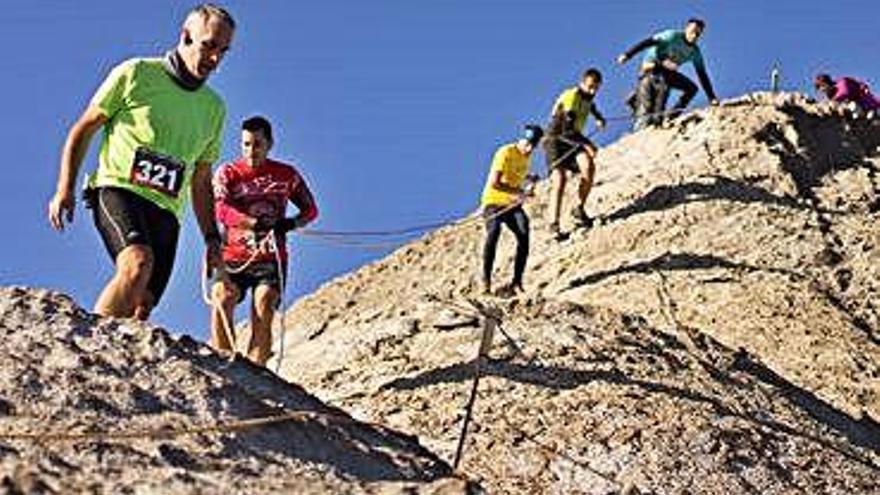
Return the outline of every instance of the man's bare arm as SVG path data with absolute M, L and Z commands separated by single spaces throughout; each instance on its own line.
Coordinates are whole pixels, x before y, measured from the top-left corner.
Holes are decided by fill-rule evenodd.
M 220 267 L 220 237 L 215 218 L 213 189 L 211 179 L 211 163 L 197 163 L 191 182 L 191 193 L 193 210 L 201 232 L 205 240 L 208 252 L 208 262 L 211 267 Z
M 75 206 L 75 189 L 78 173 L 89 145 L 94 134 L 108 119 L 101 109 L 95 106 L 89 106 L 70 129 L 62 152 L 61 161 L 57 185 L 55 194 L 49 204 L 49 221 L 56 230 L 63 230 L 65 226 L 65 220 L 69 223 L 73 221 Z

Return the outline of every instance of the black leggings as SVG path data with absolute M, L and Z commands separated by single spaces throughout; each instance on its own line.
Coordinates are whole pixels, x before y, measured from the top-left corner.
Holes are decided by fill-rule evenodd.
M 483 279 L 486 284 L 490 284 L 491 280 L 497 245 L 500 237 L 502 224 L 506 225 L 515 235 L 517 243 L 514 271 L 513 284 L 518 286 L 522 284 L 523 275 L 529 251 L 529 220 L 522 208 L 518 206 L 500 214 L 506 207 L 493 205 L 485 207 L 483 214 L 486 219 L 486 237 L 483 254 Z

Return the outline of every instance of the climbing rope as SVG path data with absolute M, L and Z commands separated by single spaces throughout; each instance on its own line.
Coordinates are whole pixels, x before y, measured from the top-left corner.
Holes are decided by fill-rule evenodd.
M 37 432 L 0 432 L 0 440 L 12 441 L 17 440 L 29 440 L 37 443 L 83 441 L 98 440 L 102 441 L 165 438 L 175 438 L 183 436 L 212 433 L 231 433 L 286 422 L 315 419 L 329 419 L 344 423 L 358 423 L 353 419 L 340 413 L 324 413 L 312 411 L 295 411 L 286 413 L 200 426 L 192 425 L 170 428 L 166 425 L 159 427 L 129 430 L 76 432 L 63 431 Z
M 461 227 L 481 220 L 485 222 L 490 221 L 512 210 L 525 204 L 527 197 L 520 197 L 515 201 L 496 212 L 489 215 L 482 215 L 479 211 L 471 214 L 462 219 L 418 225 L 401 229 L 361 231 L 335 231 L 305 230 L 297 231 L 300 235 L 333 245 L 369 249 L 383 249 L 397 247 L 411 238 L 405 238 L 386 241 L 379 241 L 351 239 L 357 237 L 397 237 L 429 231 L 447 227 Z

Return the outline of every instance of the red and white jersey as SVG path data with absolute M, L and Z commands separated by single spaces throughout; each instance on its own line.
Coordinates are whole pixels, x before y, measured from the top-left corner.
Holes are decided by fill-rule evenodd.
M 318 214 L 314 198 L 302 177 L 292 166 L 268 159 L 258 167 L 251 167 L 244 159 L 222 165 L 215 174 L 213 184 L 215 199 L 215 210 L 217 219 L 225 228 L 223 259 L 227 262 L 245 262 L 256 254 L 255 261 L 274 261 L 275 255 L 270 251 L 257 252 L 259 242 L 267 233 L 245 228 L 243 223 L 248 217 L 262 220 L 263 225 L 269 225 L 284 217 L 288 201 L 294 203 L 299 210 L 299 216 L 305 223 L 314 220 Z M 285 241 L 279 238 L 277 243 L 282 260 L 287 260 Z

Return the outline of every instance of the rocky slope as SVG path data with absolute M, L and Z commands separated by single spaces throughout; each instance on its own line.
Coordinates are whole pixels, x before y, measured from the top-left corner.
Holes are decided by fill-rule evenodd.
M 670 128 L 647 130 L 627 136 L 599 152 L 597 185 L 587 209 L 602 217 L 602 225 L 559 244 L 550 239 L 547 227 L 548 183 L 528 206 L 533 233 L 526 295 L 515 300 L 493 301 L 512 340 L 498 337 L 487 364 L 461 469 L 498 493 L 880 493 L 880 314 L 876 306 L 880 252 L 877 126 L 818 115 L 814 106 L 796 95 L 756 94 L 686 115 Z M 416 435 L 444 459 L 452 458 L 470 385 L 481 320 L 461 305 L 477 287 L 482 227 L 467 221 L 435 232 L 354 273 L 326 285 L 291 308 L 288 320 L 294 322 L 282 375 L 362 419 L 377 421 Z M 509 277 L 513 245 L 505 233 L 497 262 L 498 282 Z
M 230 363 L 188 338 L 173 338 L 163 329 L 126 320 L 100 319 L 85 312 L 64 295 L 21 288 L 0 288 L 0 484 L 2 493 L 251 493 L 462 494 L 475 492 L 479 487 L 453 476 L 448 465 L 407 436 L 380 426 L 360 422 L 269 373 L 240 361 Z M 248 424 L 249 419 L 285 415 L 289 420 L 260 425 Z

